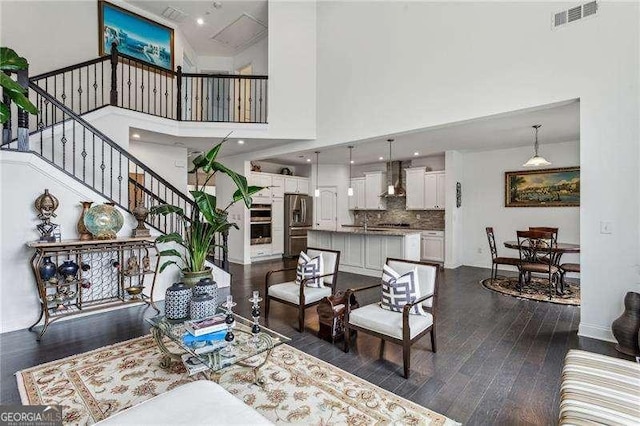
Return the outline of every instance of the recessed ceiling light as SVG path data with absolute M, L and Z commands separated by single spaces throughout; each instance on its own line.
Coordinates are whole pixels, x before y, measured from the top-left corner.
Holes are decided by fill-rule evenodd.
M 351 160 L 350 163 L 353 164 L 356 162 L 353 160 Z
M 222 2 L 218 1 L 214 1 L 213 3 L 213 7 L 216 9 L 218 9 L 222 8 Z
M 133 132 L 132 137 L 138 139 L 140 138 L 140 134 L 136 133 L 134 133 Z
M 237 143 L 241 145 L 245 143 L 245 141 L 243 140 L 238 140 Z
M 381 161 L 384 160 L 384 157 L 380 156 L 382 157 L 379 157 L 380 162 Z
M 309 158 L 306 159 L 307 162 L 311 162 L 311 159 Z
M 418 156 L 419 154 L 419 152 L 414 152 L 414 156 Z
M 196 21 L 198 25 L 203 25 L 204 23 L 204 22 L 203 18 L 198 18 Z

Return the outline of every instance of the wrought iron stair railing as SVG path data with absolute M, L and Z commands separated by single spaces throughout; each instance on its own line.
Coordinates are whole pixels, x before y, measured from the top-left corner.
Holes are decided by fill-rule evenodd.
M 95 110 L 99 97 L 90 98 L 86 103 L 81 103 L 78 97 L 72 104 L 68 97 L 63 97 L 58 85 L 41 87 L 35 80 L 27 84 L 30 90 L 29 96 L 39 109 L 35 119 L 31 119 L 22 111 L 12 106 L 12 119 L 4 124 L 2 149 L 32 152 L 70 177 L 130 212 L 141 202 L 148 207 L 159 204 L 167 203 L 181 207 L 189 217 L 195 205 L 192 199 L 163 178 L 71 109 Z M 163 233 L 177 232 L 184 236 L 183 217 L 173 214 L 168 216 L 149 216 L 146 222 Z M 225 249 L 215 248 L 211 261 L 228 271 L 228 258 Z M 227 235 L 219 235 L 216 244 L 226 245 Z M 100 60 L 82 63 L 83 67 L 99 66 Z M 61 96 L 61 100 L 45 90 L 48 87 Z M 72 84 L 64 78 L 64 86 Z M 83 94 L 81 90 L 75 93 Z

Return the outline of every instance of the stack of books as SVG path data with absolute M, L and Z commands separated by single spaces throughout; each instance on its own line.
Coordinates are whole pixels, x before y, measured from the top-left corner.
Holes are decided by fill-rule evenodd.
M 223 347 L 226 343 L 224 339 L 227 331 L 227 325 L 225 322 L 225 315 L 221 314 L 211 317 L 199 320 L 185 322 L 185 327 L 187 331 L 183 336 L 183 343 L 197 354 L 207 353 Z

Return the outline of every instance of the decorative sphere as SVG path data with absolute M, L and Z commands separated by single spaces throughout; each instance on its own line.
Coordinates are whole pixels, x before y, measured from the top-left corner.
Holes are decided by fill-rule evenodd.
M 261 328 L 258 324 L 253 324 L 252 329 L 252 333 L 257 334 L 260 332 Z
M 252 317 L 259 317 L 260 315 L 260 310 L 257 308 L 253 308 L 251 313 Z
M 225 323 L 230 325 L 231 324 L 234 322 L 234 318 L 232 314 L 228 314 L 225 319 Z
M 229 342 L 233 341 L 235 336 L 234 335 L 232 332 L 227 332 L 227 334 L 225 336 L 225 341 Z

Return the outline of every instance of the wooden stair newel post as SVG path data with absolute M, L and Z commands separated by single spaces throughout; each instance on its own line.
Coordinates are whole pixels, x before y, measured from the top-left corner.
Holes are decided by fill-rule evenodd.
M 18 107 L 17 116 L 17 147 L 19 151 L 30 151 L 29 140 L 29 112 Z M 26 89 L 24 94 L 28 99 L 29 76 L 28 67 L 23 70 L 16 71 L 18 85 L 19 84 Z
M 110 105 L 117 106 L 118 101 L 117 82 L 117 74 L 118 56 L 118 52 L 117 45 L 114 41 L 111 46 L 111 78 L 110 101 Z

